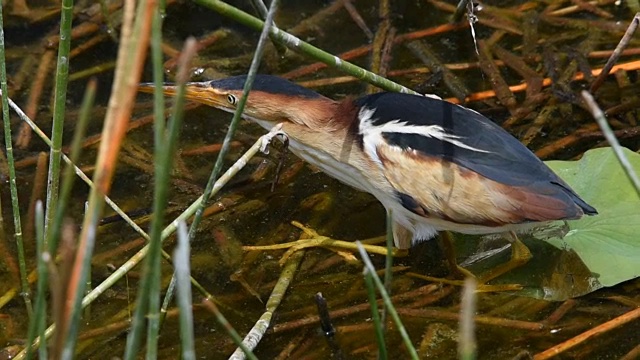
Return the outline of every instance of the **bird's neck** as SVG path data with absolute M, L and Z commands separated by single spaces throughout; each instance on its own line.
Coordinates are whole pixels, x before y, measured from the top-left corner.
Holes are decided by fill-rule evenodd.
M 340 102 L 322 96 L 318 98 L 289 98 L 285 101 L 269 102 L 279 106 L 262 107 L 260 116 L 255 116 L 273 122 L 290 122 L 305 127 L 312 132 L 321 132 L 330 133 L 348 128 L 352 123 L 355 118 L 355 107 L 352 100 L 348 99 Z

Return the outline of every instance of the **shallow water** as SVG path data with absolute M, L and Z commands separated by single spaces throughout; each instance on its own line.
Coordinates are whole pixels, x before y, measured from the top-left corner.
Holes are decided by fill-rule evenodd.
M 217 196 L 192 245 L 192 276 L 218 299 L 220 308 L 240 334 L 245 334 L 260 316 L 282 268 L 278 261 L 283 251 L 245 252 L 240 246 L 279 243 L 298 239 L 299 233 L 289 222 L 296 220 L 329 237 L 351 241 L 384 235 L 385 227 L 384 209 L 372 196 L 356 192 L 289 154 L 277 186 L 270 190 L 282 148 L 278 143 L 269 155 L 259 155 Z M 477 329 L 478 359 L 508 359 L 524 352 L 537 354 L 594 326 L 631 310 L 640 300 L 637 280 L 561 303 L 530 298 L 543 295 L 543 284 L 552 290 L 555 301 L 590 291 L 592 275 L 573 254 L 561 251 L 533 237 L 523 237 L 534 253 L 534 261 L 502 278 L 500 282 L 526 284 L 526 292 L 478 294 Z M 287 348 L 291 348 L 289 358 L 322 359 L 340 352 L 344 358 L 376 358 L 376 344 L 362 274 L 362 263 L 347 260 L 326 249 L 312 249 L 307 251 L 269 331 L 256 350 L 258 358 L 283 358 Z M 456 359 L 460 289 L 456 286 L 435 284 L 412 276 L 408 272 L 440 277 L 449 274 L 438 241 L 428 241 L 413 247 L 408 257 L 395 259 L 397 270 L 393 282 L 394 302 L 421 358 Z M 584 60 L 593 67 L 601 67 L 607 58 L 575 56 L 573 51 L 612 50 L 623 33 L 606 31 L 591 23 L 588 34 L 577 26 L 553 26 L 540 20 L 537 46 L 512 29 L 526 30 L 520 17 L 533 18 L 543 10 L 546 2 L 485 2 L 501 8 L 489 14 L 479 11 L 481 20 L 495 15 L 499 30 L 481 23 L 475 26 L 477 39 L 493 39 L 504 48 L 518 54 L 531 48 L 529 66 L 540 73 L 551 63 L 559 74 Z M 183 2 L 169 6 L 164 27 L 165 43 L 178 50 L 186 36 L 203 37 L 222 26 L 229 29 L 221 39 L 199 53 L 195 65 L 204 71 L 196 81 L 218 74 L 237 74 L 246 72 L 258 34 L 197 5 Z M 203 146 L 222 142 L 231 115 L 207 107 L 187 109 L 171 186 L 168 219 L 173 219 L 201 194 L 217 153 L 189 154 Z M 109 358 L 123 353 L 130 311 L 134 301 L 141 269 L 137 268 L 91 305 L 91 311 L 84 317 L 78 358 Z M 128 132 L 110 197 L 126 211 L 137 215 L 142 228 L 147 229 L 153 193 L 153 135 L 150 123 Z M 579 82 L 542 90 L 546 100 L 535 105 L 510 130 L 517 138 L 530 137 L 529 148 L 541 150 L 591 121 L 591 117 L 568 99 L 569 91 L 581 88 Z M 492 88 L 491 81 L 478 67 L 475 44 L 467 27 L 423 38 L 446 64 L 471 64 L 453 73 L 474 93 Z M 98 284 L 139 249 L 144 241 L 122 221 L 109 217 L 109 223 L 100 227 L 92 271 L 92 283 Z M 343 8 L 297 34 L 303 39 L 336 55 L 371 42 Z M 41 41 L 55 26 L 55 19 L 33 23 L 14 17 L 7 21 L 7 52 L 20 54 L 7 59 L 10 78 L 17 75 L 24 57 L 42 57 Z M 563 359 L 612 359 L 622 357 L 638 344 L 640 324 L 636 321 L 562 354 Z M 425 1 L 402 1 L 393 4 L 392 24 L 398 35 L 445 24 L 450 14 Z M 197 355 L 203 359 L 226 358 L 236 347 L 211 314 L 198 305 L 194 309 Z M 27 325 L 23 302 L 17 298 L 0 308 L 0 348 L 24 343 Z M 285 1 L 276 22 L 282 28 L 291 28 L 330 5 L 330 1 Z M 106 38 L 95 47 L 71 60 L 71 74 L 115 60 L 117 45 Z M 455 93 L 424 71 L 416 71 L 390 78 L 409 87 L 451 98 Z M 516 93 L 517 105 L 507 110 L 495 97 L 466 104 L 502 124 L 526 104 L 524 93 Z M 318 315 L 313 296 L 320 291 L 327 300 L 337 332 L 333 346 L 322 333 L 317 320 L 306 323 L 300 320 Z M 290 53 L 283 59 L 271 46 L 261 71 L 280 75 L 313 61 Z M 502 239 L 459 236 L 457 243 L 459 261 L 505 244 Z M 161 330 L 160 358 L 178 358 L 180 345 L 175 310 Z M 236 144 L 225 160 L 230 166 L 264 131 L 256 125 L 245 121 L 240 127 Z M 111 70 L 99 73 L 99 93 L 94 117 L 88 135 L 99 134 L 112 79 Z M 70 140 L 86 77 L 70 83 L 65 136 Z M 594 20 L 606 25 L 631 19 L 630 10 L 609 4 L 601 7 L 616 17 L 606 22 L 590 12 L 582 11 L 562 16 L 581 21 Z M 549 159 L 571 159 L 600 144 L 602 137 L 591 137 L 550 153 Z M 391 71 L 424 67 L 406 46 L 396 45 L 391 52 Z M 363 94 L 366 86 L 358 81 L 314 88 L 332 98 Z M 35 168 L 32 164 L 19 167 L 20 195 L 26 217 Z M 68 216 L 79 225 L 89 188 L 77 183 Z M 355 0 L 352 4 L 372 31 L 376 31 L 378 16 L 375 2 Z M 46 132 L 50 129 L 50 78 L 38 106 L 37 120 Z M 408 358 L 394 323 L 389 323 L 387 343 L 392 358 Z M 7 262 L 0 262 L 0 294 L 18 285 Z M 600 99 L 607 108 L 620 102 L 621 90 L 611 79 L 604 85 L 608 92 Z M 478 274 L 508 258 L 508 249 L 469 268 Z M 151 96 L 139 95 L 134 121 L 152 113 Z M 46 148 L 36 137 L 27 149 L 17 151 L 18 161 L 31 158 Z M 2 186 L 5 232 L 12 233 L 9 192 Z M 324 69 L 295 80 L 304 81 L 343 76 L 338 70 Z M 520 84 L 523 78 L 503 65 L 500 69 L 508 84 Z M 81 163 L 89 172 L 96 153 L 96 146 L 86 148 Z M 19 105 L 27 104 L 29 84 L 11 95 Z M 32 234 L 27 234 L 26 252 L 31 270 L 35 256 Z M 552 105 L 550 120 L 539 125 L 535 114 Z M 630 72 L 630 84 L 622 88 L 622 95 L 638 88 L 637 73 Z M 171 266 L 163 263 L 163 286 L 170 280 Z M 624 141 L 624 145 L 638 150 L 638 136 Z M 385 258 L 373 255 L 374 264 L 382 270 Z M 368 57 L 359 57 L 352 62 L 366 67 Z M 142 81 L 151 81 L 151 69 L 148 65 Z M 38 61 L 30 65 L 27 74 L 35 74 Z M 637 55 L 624 57 L 619 62 L 638 60 Z M 194 291 L 194 304 L 199 304 L 203 297 Z M 636 126 L 619 120 L 618 128 Z M 99 336 L 88 332 L 95 329 L 105 330 Z M 73 41 L 73 47 L 85 41 L 87 37 Z M 164 249 L 171 253 L 173 240 Z M 526 12 L 516 8 L 531 5 Z M 14 254 L 11 241 L 6 246 Z

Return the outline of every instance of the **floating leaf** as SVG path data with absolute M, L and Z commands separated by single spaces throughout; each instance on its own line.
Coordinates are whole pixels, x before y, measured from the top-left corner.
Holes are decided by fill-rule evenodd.
M 579 220 L 568 222 L 569 230 L 564 237 L 552 237 L 546 241 L 561 249 L 571 249 L 576 253 L 602 286 L 611 286 L 640 276 L 640 198 L 610 148 L 602 148 L 589 151 L 578 161 L 550 161 L 546 163 L 577 192 L 586 201 L 597 209 L 599 214 L 595 216 L 586 216 Z M 640 155 L 625 148 L 625 153 L 636 172 L 640 174 Z

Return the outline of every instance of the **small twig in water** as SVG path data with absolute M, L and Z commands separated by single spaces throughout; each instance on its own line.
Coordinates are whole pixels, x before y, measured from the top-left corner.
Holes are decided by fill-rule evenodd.
M 617 62 L 623 51 L 628 45 L 640 22 L 640 13 L 637 13 L 632 20 L 627 30 L 614 51 L 611 55 L 604 67 L 602 71 L 596 79 L 592 84 L 590 88 L 590 93 L 595 93 L 602 84 L 607 76 L 608 76 L 614 65 Z
M 615 135 L 609 125 L 604 114 L 595 101 L 592 95 L 584 89 L 581 94 L 594 118 L 600 127 L 607 141 L 611 146 L 613 151 L 630 181 L 632 182 L 637 193 L 640 197 L 640 179 L 631 165 Z
M 335 339 L 336 331 L 332 323 L 328 308 L 326 299 L 323 297 L 322 293 L 318 292 L 315 296 L 315 300 L 317 307 L 320 320 L 321 328 L 329 346 L 331 348 L 332 358 L 340 360 L 344 358 L 341 350 L 338 344 Z

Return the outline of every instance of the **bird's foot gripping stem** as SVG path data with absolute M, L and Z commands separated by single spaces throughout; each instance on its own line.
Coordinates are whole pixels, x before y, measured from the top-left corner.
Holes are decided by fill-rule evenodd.
M 325 236 L 320 235 L 314 230 L 306 227 L 299 222 L 293 221 L 292 225 L 304 231 L 301 237 L 307 237 L 296 241 L 279 244 L 263 246 L 243 246 L 243 249 L 249 251 L 258 251 L 287 249 L 280 260 L 280 265 L 284 264 L 291 255 L 295 252 L 306 248 L 317 247 L 322 247 L 334 251 L 343 256 L 345 256 L 344 252 L 358 252 L 357 244 L 353 242 L 333 239 Z M 364 245 L 366 252 L 386 255 L 387 251 L 386 247 L 372 245 L 368 244 L 377 240 L 384 241 L 384 237 L 361 241 Z M 394 257 L 402 257 L 408 254 L 407 250 L 394 249 L 393 254 Z
M 276 125 L 269 131 L 270 132 L 262 136 L 262 143 L 259 150 L 265 154 L 269 153 L 268 145 L 270 144 L 274 137 L 278 136 L 282 136 L 285 140 L 286 139 L 288 138 L 287 134 L 283 131 L 282 130 L 283 125 L 284 124 L 280 123 Z

